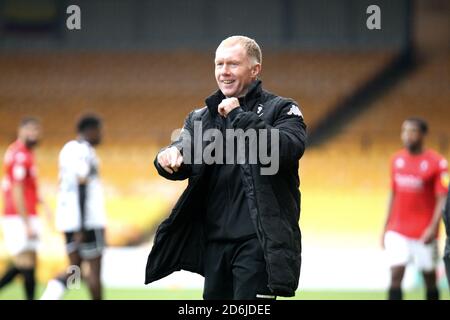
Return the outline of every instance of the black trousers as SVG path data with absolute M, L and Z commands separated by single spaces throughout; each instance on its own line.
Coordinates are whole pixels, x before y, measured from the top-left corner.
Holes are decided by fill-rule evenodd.
M 204 300 L 243 300 L 272 299 L 276 298 L 268 287 L 268 278 L 264 256 L 259 240 L 255 237 L 242 241 L 230 242 L 232 241 L 217 241 L 209 242 L 206 248 L 205 257 L 205 281 L 203 295 Z
M 446 244 L 444 254 L 444 261 L 446 270 L 447 280 L 450 288 L 450 237 L 447 237 L 446 242 Z

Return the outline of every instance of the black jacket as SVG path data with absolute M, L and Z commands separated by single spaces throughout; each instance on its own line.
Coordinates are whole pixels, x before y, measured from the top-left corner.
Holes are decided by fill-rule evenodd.
M 449 188 L 445 206 L 443 213 L 443 219 L 447 236 L 445 249 L 444 254 L 444 256 L 448 258 L 447 259 L 450 259 L 450 190 L 450 186 L 449 184 Z M 449 277 L 449 281 L 450 283 L 450 279 Z M 450 262 L 450 260 L 449 260 L 449 264 Z
M 299 224 L 301 195 L 299 189 L 298 164 L 305 150 L 306 136 L 306 126 L 295 101 L 277 96 L 262 89 L 260 80 L 253 83 L 244 99 L 244 105 L 233 110 L 229 116 L 235 129 L 268 129 L 275 128 L 279 130 L 279 171 L 273 175 L 261 175 L 261 164 L 240 164 L 243 183 L 249 202 L 250 214 L 259 240 L 264 252 L 269 280 L 269 287 L 277 296 L 293 296 L 298 286 L 301 263 L 301 235 Z M 205 247 L 204 212 L 204 196 L 207 192 L 206 185 L 205 164 L 182 165 L 177 173 L 169 174 L 160 167 L 155 157 L 155 165 L 160 175 L 171 180 L 181 180 L 189 178 L 188 186 L 180 197 L 168 218 L 158 227 L 153 246 L 147 261 L 145 284 L 150 283 L 182 269 L 203 275 L 203 255 Z M 210 128 L 217 128 L 221 120 L 217 110 L 218 104 L 226 97 L 218 91 L 206 99 L 206 106 L 190 113 L 186 119 L 183 127 L 184 133 L 189 133 L 193 136 L 194 121 L 201 121 L 203 131 Z M 183 153 L 182 147 L 183 133 L 178 140 L 173 143 Z M 203 148 L 209 144 L 203 141 Z

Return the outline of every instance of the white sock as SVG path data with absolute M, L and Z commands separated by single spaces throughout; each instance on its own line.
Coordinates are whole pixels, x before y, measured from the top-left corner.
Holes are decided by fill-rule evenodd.
M 66 289 L 64 285 L 61 281 L 55 279 L 51 279 L 53 280 L 50 280 L 43 294 L 40 299 L 41 300 L 60 300 L 62 297 Z

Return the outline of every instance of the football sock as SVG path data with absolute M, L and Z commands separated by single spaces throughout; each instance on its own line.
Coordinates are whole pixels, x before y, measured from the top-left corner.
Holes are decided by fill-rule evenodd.
M 35 273 L 35 268 L 33 267 L 34 268 L 21 269 L 20 273 L 21 272 L 24 278 L 24 284 L 26 295 L 27 300 L 33 300 L 34 298 L 36 284 Z
M 392 288 L 390 289 L 389 290 L 389 295 L 388 299 L 391 300 L 402 300 L 403 298 L 402 289 L 400 288 Z
M 426 291 L 426 299 L 429 300 L 439 300 L 439 292 L 437 288 L 435 288 Z
M 0 280 L 0 289 L 2 288 L 11 282 L 20 272 L 15 266 L 11 266 Z

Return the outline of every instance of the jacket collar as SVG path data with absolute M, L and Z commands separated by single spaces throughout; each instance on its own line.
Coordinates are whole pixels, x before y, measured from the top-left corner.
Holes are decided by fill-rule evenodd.
M 243 98 L 239 98 L 240 103 L 242 108 L 246 111 L 251 110 L 255 103 L 257 99 L 261 96 L 262 90 L 262 84 L 261 80 L 255 80 L 250 84 L 249 89 L 247 93 Z M 204 100 L 211 115 L 215 116 L 218 112 L 217 110 L 218 106 L 225 97 L 223 93 L 219 89 L 213 94 Z

